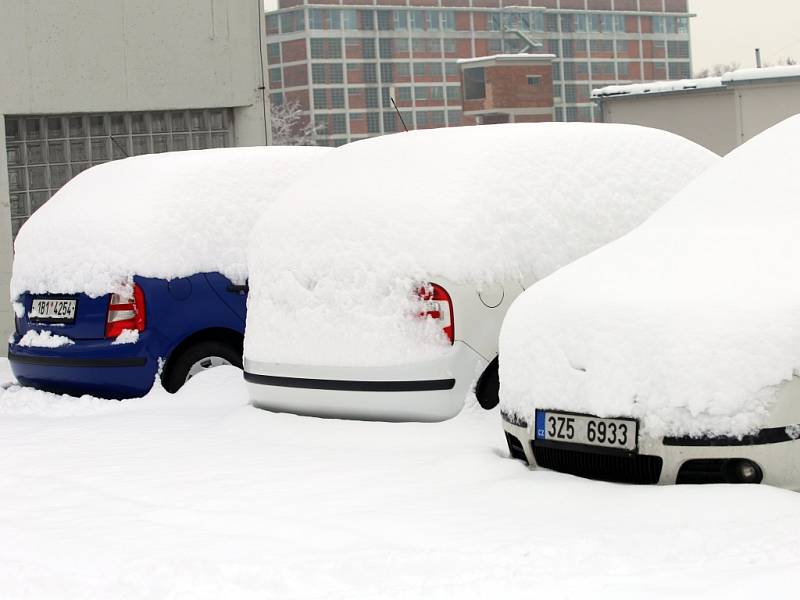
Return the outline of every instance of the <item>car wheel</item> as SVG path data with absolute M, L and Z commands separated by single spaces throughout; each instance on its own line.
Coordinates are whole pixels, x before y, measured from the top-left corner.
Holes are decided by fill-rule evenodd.
M 242 356 L 239 350 L 224 342 L 210 341 L 203 341 L 188 347 L 169 360 L 162 375 L 162 385 L 170 393 L 176 392 L 187 381 L 196 374 L 218 366 L 229 365 L 242 368 Z
M 480 377 L 477 382 L 475 392 L 478 401 L 481 407 L 487 410 L 491 409 L 498 405 L 499 401 L 499 369 L 498 371 L 499 361 L 496 356 L 489 364 Z

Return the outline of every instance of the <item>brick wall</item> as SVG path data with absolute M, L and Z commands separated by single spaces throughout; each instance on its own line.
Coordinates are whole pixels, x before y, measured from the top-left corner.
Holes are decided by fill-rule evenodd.
M 549 64 L 515 65 L 497 65 L 484 67 L 486 94 L 484 99 L 478 100 L 464 100 L 464 112 L 500 109 L 531 108 L 547 108 L 553 106 L 553 89 L 552 68 Z M 538 83 L 534 86 L 529 84 L 528 79 L 530 75 L 538 78 Z

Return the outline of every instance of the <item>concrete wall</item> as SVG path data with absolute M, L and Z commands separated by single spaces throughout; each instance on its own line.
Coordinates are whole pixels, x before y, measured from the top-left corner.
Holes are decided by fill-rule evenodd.
M 770 127 L 790 116 L 800 113 L 800 81 L 791 81 L 779 82 L 748 82 L 739 83 L 732 88 L 736 96 L 739 111 L 738 142 L 743 143 Z
M 257 112 L 261 107 L 261 65 L 259 53 L 259 3 L 255 0 L 0 0 L 0 113 L 13 114 L 154 110 L 174 108 L 250 107 Z M 263 126 L 260 139 L 253 131 L 253 143 L 263 142 Z
M 681 135 L 702 145 L 721 155 L 726 154 L 738 145 L 736 122 L 737 107 L 734 95 L 730 90 L 721 89 L 710 91 L 699 91 L 682 94 L 673 93 L 622 97 L 604 99 L 602 103 L 602 120 L 608 123 L 624 123 L 640 125 L 662 129 Z
M 800 113 L 800 77 L 768 80 L 739 81 L 718 89 L 702 90 L 610 97 L 601 100 L 603 121 L 611 123 L 627 123 L 659 128 L 679 134 L 723 155 L 770 127 L 791 116 Z
M 7 295 L 12 260 L 8 181 L 3 115 L 52 114 L 207 108 L 233 108 L 235 146 L 265 145 L 268 134 L 263 96 L 263 66 L 260 51 L 264 33 L 263 0 L 0 0 L 0 339 L 6 340 L 13 322 Z M 5 345 L 0 342 L 0 354 L 5 354 Z
M 6 347 L 5 342 L 13 331 L 13 315 L 11 311 L 9 296 L 9 289 L 13 256 L 11 240 L 12 239 L 9 200 L 9 188 L 7 158 L 5 148 L 5 122 L 2 114 L 0 114 L 0 356 L 6 356 Z

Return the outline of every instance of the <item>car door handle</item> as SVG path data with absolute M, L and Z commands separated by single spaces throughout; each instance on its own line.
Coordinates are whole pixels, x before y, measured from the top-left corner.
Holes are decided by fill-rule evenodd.
M 226 289 L 228 292 L 241 293 L 249 293 L 249 286 L 246 284 L 236 285 L 238 284 L 229 284 Z

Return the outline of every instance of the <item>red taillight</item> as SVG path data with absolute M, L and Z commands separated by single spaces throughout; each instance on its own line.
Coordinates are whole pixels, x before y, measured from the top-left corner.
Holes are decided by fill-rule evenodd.
M 417 294 L 422 301 L 424 306 L 419 316 L 422 318 L 430 318 L 438 322 L 452 345 L 454 342 L 454 321 L 452 300 L 447 292 L 441 285 L 431 283 L 426 286 L 419 288 Z
M 143 331 L 146 325 L 145 316 L 145 300 L 143 292 L 138 285 L 134 285 L 132 296 L 121 294 L 112 294 L 108 309 L 105 333 L 106 338 L 116 338 L 125 330 Z

